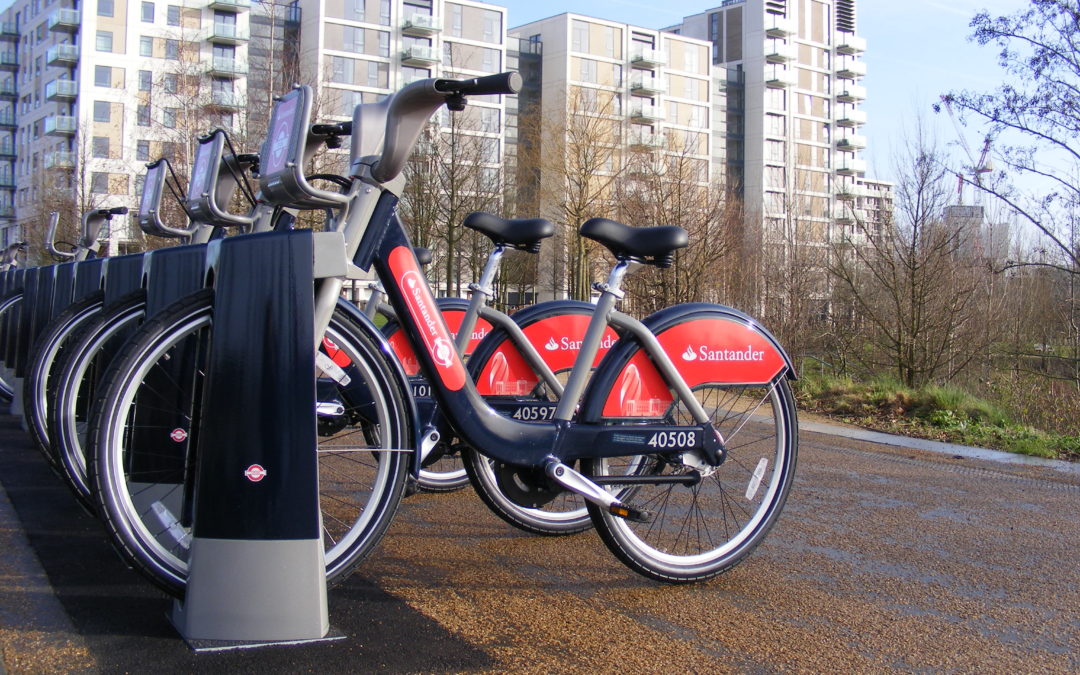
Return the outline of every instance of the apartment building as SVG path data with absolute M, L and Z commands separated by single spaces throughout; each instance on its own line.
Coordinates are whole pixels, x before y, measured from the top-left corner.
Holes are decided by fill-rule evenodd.
M 183 165 L 196 135 L 218 125 L 240 133 L 245 129 L 249 75 L 254 73 L 259 89 L 269 91 L 274 71 L 289 60 L 272 54 L 275 45 L 289 43 L 284 26 L 297 18 L 287 5 L 259 2 L 255 13 L 247 0 L 91 0 L 72 6 L 71 0 L 19 0 L 2 14 L 0 94 L 0 148 L 14 149 L 14 154 L 0 155 L 0 211 L 4 244 L 23 236 L 19 226 L 36 227 L 52 209 L 80 213 L 89 207 L 126 205 L 134 210 L 145 162 L 164 156 Z M 132 221 L 114 225 L 108 236 L 108 254 L 124 252 L 135 237 Z M 263 45 L 248 54 L 253 26 Z
M 866 147 L 866 138 L 858 132 L 866 122 L 866 113 L 859 108 L 867 93 L 860 81 L 867 71 L 861 57 L 867 42 L 856 34 L 856 0 L 725 0 L 719 7 L 685 18 L 681 24 L 666 30 L 710 41 L 712 61 L 724 73 L 720 79 L 726 98 L 726 159 L 731 185 L 741 191 L 749 213 L 763 220 L 765 233 L 785 231 L 792 217 L 805 221 L 819 243 L 826 244 L 840 233 L 836 229 L 850 226 L 850 202 L 863 196 L 867 165 L 860 154 Z M 875 181 L 875 193 L 865 197 L 888 197 L 888 186 Z
M 714 126 L 712 71 L 708 41 L 570 13 L 565 13 L 511 29 L 512 54 L 526 84 L 517 101 L 519 113 L 511 122 L 511 142 L 519 156 L 507 159 L 517 172 L 519 213 L 542 214 L 559 222 L 614 214 L 615 176 L 625 185 L 634 174 L 623 170 L 646 154 L 650 162 L 666 162 L 677 156 L 682 167 L 691 167 L 684 179 L 706 186 L 715 178 L 712 160 L 713 134 L 721 131 Z M 558 239 L 543 251 L 554 259 L 540 267 L 552 277 L 542 282 L 545 292 L 559 296 L 568 286 L 559 275 L 575 273 L 572 253 L 560 260 L 560 248 L 569 244 Z M 561 196 L 588 179 L 593 197 L 583 201 L 584 194 L 568 197 L 583 206 L 580 214 L 554 208 Z
M 466 0 L 302 0 L 303 14 L 300 33 L 301 81 L 317 85 L 316 104 L 320 117 L 350 119 L 357 104 L 377 101 L 412 81 L 433 77 L 465 78 L 502 72 L 506 66 L 505 7 Z M 486 163 L 493 172 L 501 167 L 502 139 L 505 118 L 503 97 L 477 97 L 471 101 L 466 115 L 481 120 L 467 132 L 487 140 Z M 449 123 L 444 109 L 442 122 Z

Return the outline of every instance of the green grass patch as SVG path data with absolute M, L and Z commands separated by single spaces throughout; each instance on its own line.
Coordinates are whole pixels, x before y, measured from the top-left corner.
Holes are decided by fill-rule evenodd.
M 863 382 L 844 376 L 810 374 L 796 383 L 796 391 L 801 407 L 871 428 L 905 435 L 1044 457 L 1080 460 L 1080 437 L 1055 434 L 1013 422 L 1003 409 L 992 402 L 976 397 L 957 387 L 932 385 L 914 389 L 902 385 L 892 378 L 879 378 Z

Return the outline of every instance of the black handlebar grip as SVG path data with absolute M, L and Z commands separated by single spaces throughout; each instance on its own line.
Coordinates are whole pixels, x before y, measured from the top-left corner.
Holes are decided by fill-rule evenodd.
M 128 213 L 128 207 L 115 207 L 108 210 L 110 215 L 123 215 Z
M 518 93 L 522 86 L 522 79 L 520 74 L 516 72 L 503 73 L 465 80 L 438 80 L 435 86 L 436 90 L 442 93 L 468 95 L 508 95 Z
M 312 134 L 322 136 L 351 135 L 352 123 L 351 122 L 345 122 L 333 124 L 316 124 L 312 125 L 310 130 Z

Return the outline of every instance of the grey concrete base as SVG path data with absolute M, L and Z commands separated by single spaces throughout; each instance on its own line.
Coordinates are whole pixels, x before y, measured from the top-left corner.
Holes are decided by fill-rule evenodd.
M 306 645 L 345 640 L 347 635 L 331 627 L 328 633 L 325 637 L 314 639 L 266 641 L 239 641 L 217 640 L 200 640 L 184 639 L 191 650 L 197 653 L 210 653 L 254 649 L 265 647 L 297 645 Z
M 204 640 L 269 643 L 322 639 L 329 633 L 323 548 L 321 540 L 290 540 L 280 541 L 208 539 L 194 538 L 192 542 L 185 601 L 175 603 L 172 618 L 175 627 L 188 642 Z

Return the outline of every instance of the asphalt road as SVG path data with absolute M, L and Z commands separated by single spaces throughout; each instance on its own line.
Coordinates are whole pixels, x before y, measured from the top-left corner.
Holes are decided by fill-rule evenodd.
M 671 587 L 641 579 L 619 564 L 590 532 L 561 539 L 526 536 L 501 523 L 470 492 L 409 497 L 380 549 L 345 584 L 330 591 L 330 620 L 348 639 L 336 643 L 195 655 L 176 635 L 165 618 L 170 603 L 119 562 L 105 542 L 95 521 L 79 510 L 8 418 L 0 423 L 0 477 L 13 506 L 0 499 L 0 645 L 6 672 L 622 672 L 924 671 L 1073 672 L 1080 670 L 1080 567 L 1075 560 L 1080 533 L 1080 474 L 931 453 L 806 432 L 802 435 L 797 482 L 779 523 L 764 544 L 736 570 L 702 585 Z

